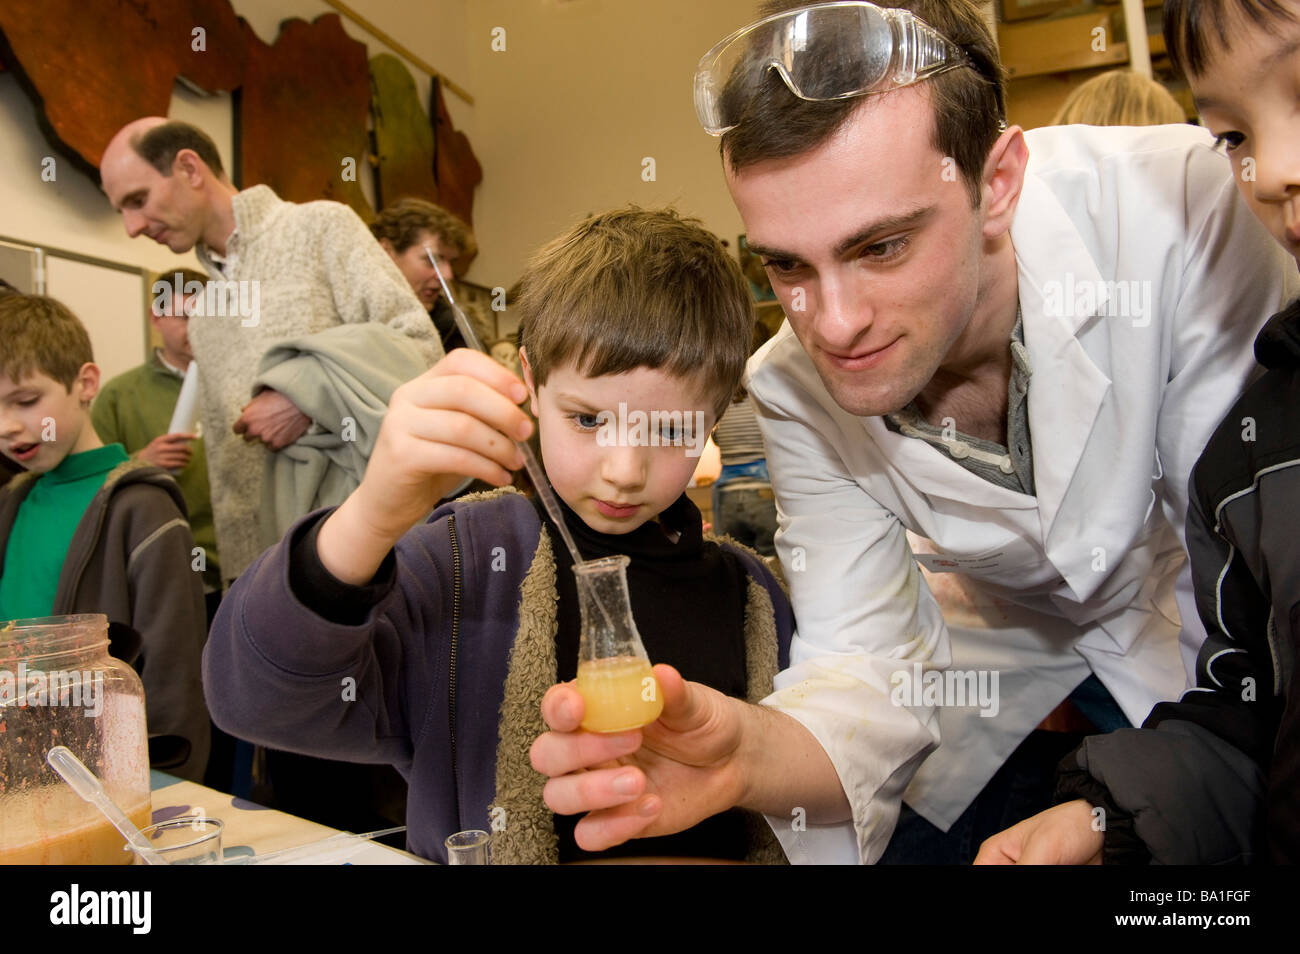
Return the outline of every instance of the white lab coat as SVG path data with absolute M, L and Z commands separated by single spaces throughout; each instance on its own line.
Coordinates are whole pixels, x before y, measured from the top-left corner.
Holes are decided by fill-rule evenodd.
M 1188 660 L 1180 659 L 1175 583 L 1185 561 L 1182 537 L 1189 474 L 1208 437 L 1253 373 L 1252 339 L 1265 320 L 1299 290 L 1294 262 L 1272 241 L 1238 196 L 1224 155 L 1214 152 L 1207 132 L 1193 127 L 1104 128 L 1073 126 L 1027 132 L 1030 162 L 1012 229 L 1030 377 L 1028 407 L 1036 497 L 1000 488 L 963 469 L 944 449 L 889 431 L 882 419 L 856 417 L 836 406 L 788 324 L 751 360 L 747 382 L 765 438 L 781 526 L 775 544 L 791 587 L 798 627 L 790 662 L 765 704 L 788 712 L 816 736 L 832 759 L 852 806 L 856 838 L 846 824 L 793 831 L 790 818 L 769 818 L 791 860 L 874 862 L 891 838 L 901 798 L 941 829 L 950 826 L 1024 737 L 1092 671 L 1137 725 L 1159 700 L 1177 698 L 1187 683 L 1184 667 L 1205 635 L 1195 615 L 1183 635 Z M 890 698 L 914 664 L 998 673 L 997 715 L 970 706 L 896 705 Z M 1105 293 L 1090 311 L 1078 289 L 1101 281 L 1142 281 L 1125 317 L 1108 317 Z M 961 575 L 940 579 L 944 611 L 917 567 L 917 560 Z M 907 531 L 929 540 L 936 555 L 914 555 Z M 1142 292 L 1150 293 L 1150 312 L 1138 314 Z

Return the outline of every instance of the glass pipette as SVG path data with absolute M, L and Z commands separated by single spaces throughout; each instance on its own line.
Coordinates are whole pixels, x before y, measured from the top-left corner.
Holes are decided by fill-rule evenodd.
M 525 468 L 547 512 L 558 529 L 575 565 L 582 563 L 582 558 L 566 525 L 554 493 L 544 472 L 535 457 L 527 441 L 517 440 L 516 444 L 523 456 Z M 488 353 L 464 312 L 456 302 L 443 275 L 437 257 L 426 244 L 425 251 L 437 275 L 444 294 L 452 310 L 458 328 L 468 346 L 483 353 Z
M 653 680 L 649 662 L 631 619 L 625 580 L 622 585 L 624 613 L 620 614 L 618 608 L 608 606 L 598 587 L 594 586 L 588 573 L 579 572 L 579 567 L 592 566 L 583 560 L 565 523 L 556 498 L 546 476 L 526 442 L 515 441 L 524 458 L 525 467 L 545 507 L 571 554 L 577 586 L 584 591 L 591 604 L 598 608 L 606 627 L 605 632 L 611 635 L 620 632 L 614 621 L 624 615 L 631 629 L 631 640 L 635 643 L 634 654 L 638 652 L 645 669 L 645 676 Z M 456 303 L 433 251 L 426 245 L 424 249 L 434 269 L 460 331 L 467 345 L 483 353 L 488 353 L 460 306 Z M 580 641 L 580 657 L 586 641 L 588 625 L 585 613 L 583 619 L 583 635 Z M 581 679 L 583 670 L 581 661 L 578 673 Z M 620 567 L 619 579 L 624 580 L 623 571 Z M 641 678 L 642 674 L 638 671 L 632 675 Z M 596 565 L 609 561 L 596 561 Z M 651 719 L 657 717 L 659 708 Z

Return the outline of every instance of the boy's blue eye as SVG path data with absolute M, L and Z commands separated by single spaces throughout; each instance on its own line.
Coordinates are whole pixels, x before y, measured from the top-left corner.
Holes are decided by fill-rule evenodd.
M 569 416 L 581 429 L 594 429 L 599 426 L 598 414 L 576 413 Z

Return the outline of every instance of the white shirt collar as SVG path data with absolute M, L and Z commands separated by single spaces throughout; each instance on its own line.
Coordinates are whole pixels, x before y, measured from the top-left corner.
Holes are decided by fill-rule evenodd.
M 184 378 L 186 372 L 168 362 L 164 356 L 162 349 L 155 348 L 155 354 L 160 364 L 169 372 L 179 377 Z

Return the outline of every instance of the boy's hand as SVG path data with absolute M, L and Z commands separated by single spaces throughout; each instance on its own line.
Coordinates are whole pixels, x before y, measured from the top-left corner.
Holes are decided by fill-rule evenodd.
M 134 455 L 139 459 L 168 470 L 179 470 L 188 464 L 192 456 L 192 450 L 188 442 L 197 438 L 197 433 L 175 432 L 157 437 Z
M 543 717 L 552 730 L 535 740 L 529 756 L 534 769 L 551 777 L 544 789 L 545 804 L 562 815 L 589 812 L 576 826 L 575 839 L 584 850 L 599 851 L 633 838 L 676 833 L 741 802 L 744 790 L 738 757 L 743 733 L 738 701 L 703 685 L 683 680 L 674 668 L 660 664 L 653 669 L 665 703 L 660 719 L 641 730 L 608 735 L 580 731 L 586 703 L 571 682 L 551 687 L 542 702 Z
M 973 864 L 1038 864 L 1067 865 L 1100 864 L 1104 833 L 1093 829 L 1093 812 L 1089 802 L 1080 799 L 1055 806 L 991 837 L 982 844 Z
M 456 349 L 425 373 L 400 386 L 393 394 L 361 484 L 321 528 L 317 542 L 319 555 L 326 569 L 343 582 L 368 583 L 394 543 L 466 477 L 475 477 L 500 486 L 511 481 L 509 470 L 523 466 L 522 456 L 514 441 L 528 437 L 533 424 L 517 405 L 528 396 L 522 381 L 489 357 L 476 351 Z

